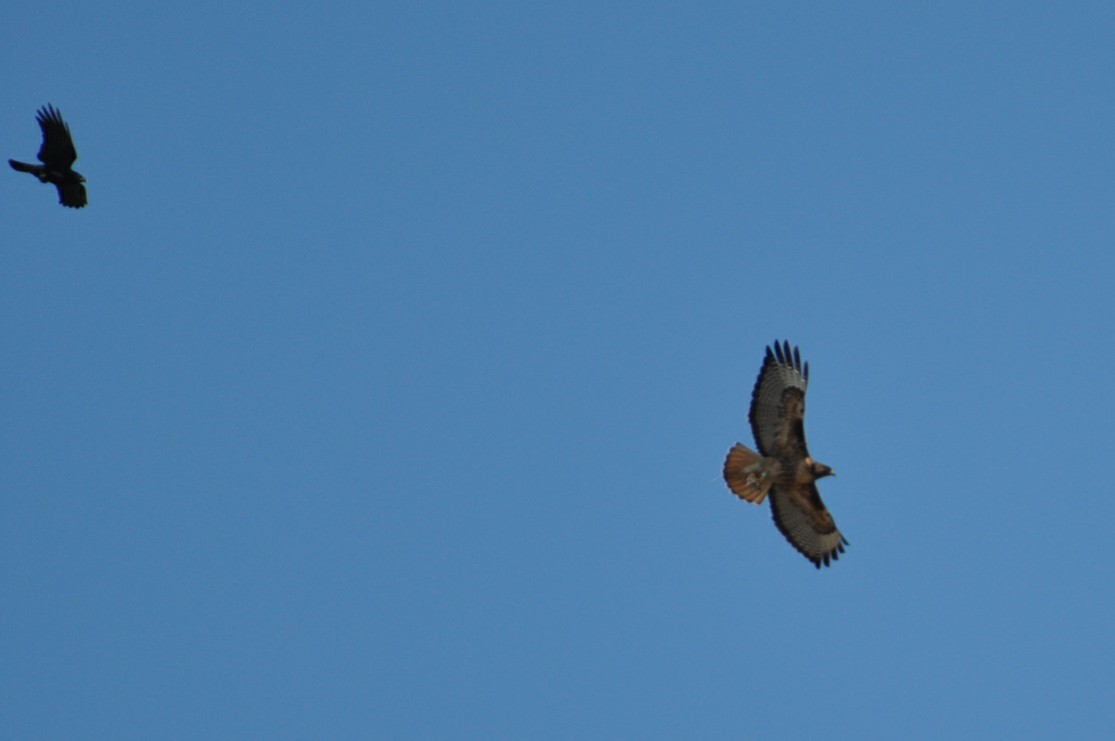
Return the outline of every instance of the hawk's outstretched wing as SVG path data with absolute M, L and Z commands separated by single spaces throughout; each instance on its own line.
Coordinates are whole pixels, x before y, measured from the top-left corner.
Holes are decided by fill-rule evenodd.
M 802 364 L 798 347 L 791 348 L 787 341 L 781 345 L 776 341 L 772 349 L 768 346 L 763 364 L 753 390 L 749 419 L 759 452 L 765 456 L 794 452 L 799 452 L 803 457 L 808 455 L 805 443 L 803 425 L 805 392 L 808 384 L 809 368 L 808 363 Z
M 790 544 L 818 568 L 838 559 L 847 542 L 836 527 L 833 519 L 823 504 L 814 483 L 784 487 L 774 484 L 769 494 L 774 522 Z

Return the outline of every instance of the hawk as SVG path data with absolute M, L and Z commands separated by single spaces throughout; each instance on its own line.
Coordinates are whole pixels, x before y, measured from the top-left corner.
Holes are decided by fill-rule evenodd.
M 749 419 L 759 453 L 737 443 L 730 449 L 724 464 L 723 475 L 730 490 L 745 501 L 760 504 L 769 493 L 774 522 L 790 544 L 818 568 L 838 559 L 848 543 L 836 526 L 819 495 L 815 480 L 834 474 L 832 469 L 811 458 L 806 445 L 803 423 L 809 371 L 808 363 L 802 364 L 799 349 L 785 342 L 774 341 L 773 348 L 767 347 L 763 364 L 753 390 Z
M 66 207 L 81 208 L 87 204 L 86 191 L 84 186 L 85 178 L 71 168 L 77 155 L 67 124 L 63 120 L 59 111 L 49 104 L 37 111 L 37 120 L 42 131 L 43 141 L 37 156 L 43 165 L 29 164 L 9 159 L 10 166 L 17 171 L 31 173 L 44 183 L 51 183 L 57 188 L 60 203 Z

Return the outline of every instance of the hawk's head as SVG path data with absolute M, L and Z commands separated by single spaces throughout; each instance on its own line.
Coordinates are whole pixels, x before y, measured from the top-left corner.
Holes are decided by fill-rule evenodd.
M 808 457 L 807 464 L 814 479 L 819 479 L 827 476 L 831 476 L 835 475 L 834 471 L 828 466 L 820 463 Z

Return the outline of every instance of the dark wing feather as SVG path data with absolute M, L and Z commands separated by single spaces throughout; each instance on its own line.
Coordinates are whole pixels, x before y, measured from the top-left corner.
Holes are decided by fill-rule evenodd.
M 825 507 L 814 483 L 790 487 L 774 486 L 770 493 L 773 518 L 776 525 L 791 545 L 819 568 L 823 565 L 829 566 L 831 561 L 837 560 L 848 543 L 836 527 L 833 519 Z
M 42 131 L 43 141 L 38 154 L 38 159 L 52 169 L 69 170 L 78 156 L 67 125 L 63 120 L 59 111 L 49 104 L 39 110 L 37 114 L 37 119 Z
M 802 364 L 798 347 L 791 348 L 787 341 L 780 345 L 776 340 L 772 349 L 768 346 L 763 364 L 753 390 L 749 419 L 759 452 L 765 456 L 776 455 L 786 452 L 798 452 L 803 456 L 807 455 L 803 431 L 804 397 L 808 382 L 808 363 Z

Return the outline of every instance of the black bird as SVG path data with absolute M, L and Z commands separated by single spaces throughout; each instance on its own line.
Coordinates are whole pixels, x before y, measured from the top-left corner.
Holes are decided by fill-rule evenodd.
M 56 186 L 61 204 L 68 207 L 77 208 L 84 207 L 87 203 L 86 191 L 84 186 L 85 178 L 71 168 L 77 155 L 67 124 L 63 120 L 59 111 L 49 104 L 37 111 L 37 119 L 43 135 L 43 141 L 37 156 L 44 165 L 33 165 L 9 159 L 10 166 L 17 171 L 31 173 L 44 183 L 51 183 Z

